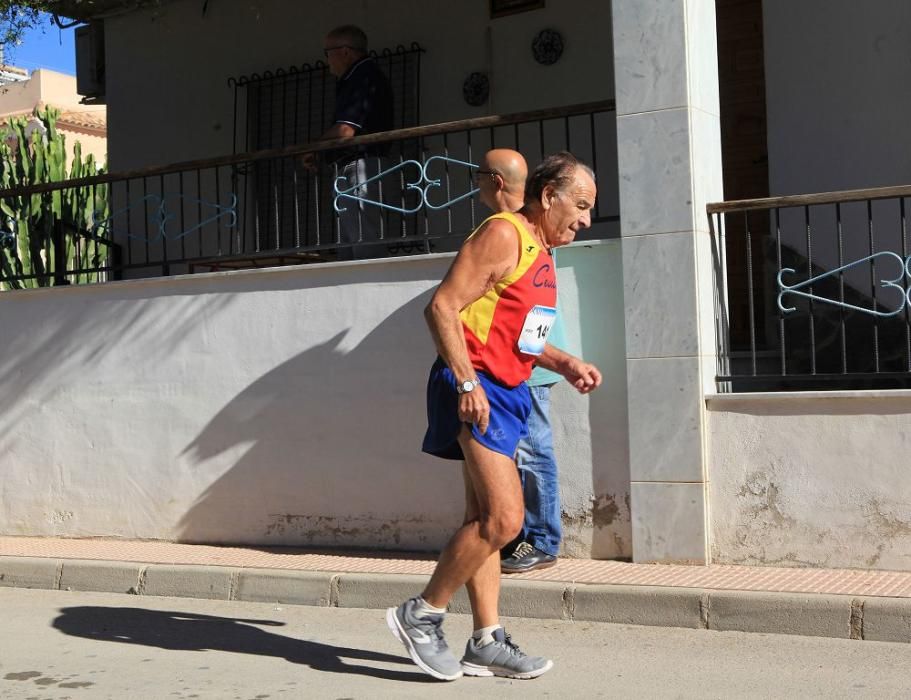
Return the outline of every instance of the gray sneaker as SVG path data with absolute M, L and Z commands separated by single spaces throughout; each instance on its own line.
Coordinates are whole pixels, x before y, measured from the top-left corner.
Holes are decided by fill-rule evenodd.
M 461 665 L 466 676 L 500 676 L 518 679 L 529 679 L 538 677 L 552 668 L 553 662 L 542 657 L 531 657 L 521 651 L 517 645 L 513 643 L 509 635 L 501 628 L 493 632 L 494 641 L 481 647 L 474 638 L 469 639 Z
M 417 598 L 411 598 L 397 608 L 387 608 L 386 618 L 387 624 L 395 636 L 403 643 L 411 658 L 422 670 L 435 678 L 448 681 L 457 679 L 463 675 L 461 666 L 446 644 L 442 630 L 443 615 L 427 615 L 419 617 L 414 614 L 414 608 L 417 603 Z

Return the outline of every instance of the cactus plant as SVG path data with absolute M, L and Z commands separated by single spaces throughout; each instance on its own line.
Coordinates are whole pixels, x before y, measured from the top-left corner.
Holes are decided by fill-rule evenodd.
M 91 186 L 69 187 L 46 192 L 0 198 L 0 289 L 6 290 L 66 283 L 85 283 L 103 281 L 105 274 L 96 270 L 105 264 L 113 245 L 97 233 L 95 222 L 104 221 L 108 215 L 107 184 Z M 0 190 L 85 177 L 103 172 L 91 154 L 83 159 L 80 144 L 76 141 L 72 165 L 67 170 L 65 136 L 55 127 L 60 112 L 50 106 L 43 110 L 36 110 L 33 116 L 13 118 L 3 130 L 0 146 Z M 64 274 L 72 270 L 81 271 L 74 274 Z

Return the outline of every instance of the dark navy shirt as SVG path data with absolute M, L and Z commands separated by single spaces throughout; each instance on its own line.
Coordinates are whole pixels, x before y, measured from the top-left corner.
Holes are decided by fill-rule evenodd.
M 393 101 L 392 90 L 388 79 L 371 57 L 365 57 L 352 66 L 337 82 L 334 116 L 334 123 L 350 124 L 355 130 L 355 135 L 360 135 L 391 130 L 393 126 Z M 386 149 L 378 145 L 370 148 L 359 149 L 357 153 L 352 149 L 346 153 L 347 159 L 365 154 L 376 155 Z

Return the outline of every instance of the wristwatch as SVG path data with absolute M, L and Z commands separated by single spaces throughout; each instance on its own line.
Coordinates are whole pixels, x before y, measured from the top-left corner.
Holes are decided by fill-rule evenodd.
M 459 395 L 463 394 L 468 393 L 474 390 L 480 383 L 479 379 L 476 378 L 471 380 L 467 380 L 457 385 L 456 390 Z

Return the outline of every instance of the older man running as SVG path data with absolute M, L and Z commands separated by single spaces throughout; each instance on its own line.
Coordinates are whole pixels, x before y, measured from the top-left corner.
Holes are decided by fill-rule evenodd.
M 439 354 L 431 369 L 427 391 L 428 423 L 422 450 L 439 457 L 466 461 L 466 519 L 444 549 L 428 585 L 421 594 L 387 611 L 387 623 L 419 668 L 440 680 L 453 680 L 463 675 L 535 678 L 552 668 L 551 660 L 523 653 L 499 624 L 500 549 L 520 532 L 524 515 L 522 490 L 514 459 L 519 440 L 524 436 L 531 405 L 526 381 L 535 362 L 564 376 L 582 394 L 599 387 L 602 378 L 596 367 L 547 344 L 547 336 L 556 311 L 556 279 L 551 249 L 571 242 L 580 228 L 588 227 L 597 192 L 593 173 L 570 153 L 564 152 L 546 158 L 529 177 L 523 209 L 515 213 L 502 212 L 487 219 L 465 242 L 424 313 Z M 442 633 L 443 615 L 453 595 L 464 584 L 468 589 L 475 629 L 460 663 L 449 649 Z
M 525 513 L 523 526 L 518 536 L 501 551 L 501 573 L 522 573 L 555 565 L 562 539 L 562 512 L 560 500 L 559 481 L 549 414 L 551 389 L 562 377 L 538 365 L 527 380 L 531 401 L 531 410 L 527 424 L 527 436 L 520 441 L 516 456 L 523 493 Z M 528 168 L 524 157 L 515 150 L 500 148 L 487 151 L 474 178 L 481 202 L 494 212 L 513 212 L 522 208 Z M 562 349 L 565 342 L 558 314 L 548 336 L 548 342 Z

